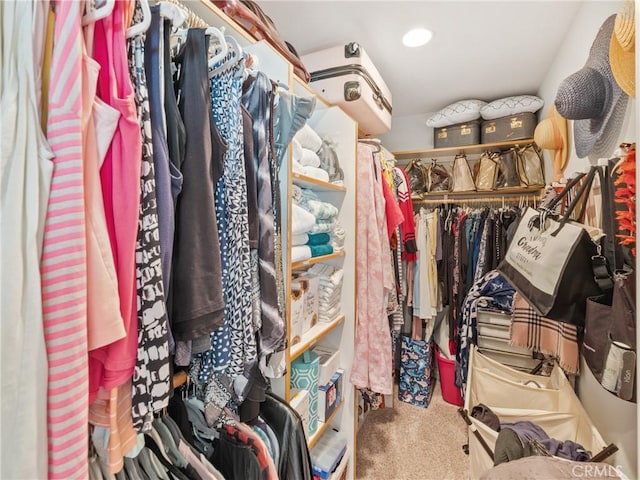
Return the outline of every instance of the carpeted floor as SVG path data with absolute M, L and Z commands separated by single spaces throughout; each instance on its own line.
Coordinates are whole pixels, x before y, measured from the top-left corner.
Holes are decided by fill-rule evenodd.
M 467 441 L 467 429 L 464 421 L 457 412 L 458 407 L 445 402 L 442 398 L 439 384 L 436 386 L 429 408 L 423 409 L 397 400 L 397 393 L 394 399 L 394 408 L 375 410 L 368 413 L 364 423 L 357 435 L 356 474 L 358 480 L 460 480 L 467 479 L 469 475 L 468 456 L 464 454 L 462 447 Z

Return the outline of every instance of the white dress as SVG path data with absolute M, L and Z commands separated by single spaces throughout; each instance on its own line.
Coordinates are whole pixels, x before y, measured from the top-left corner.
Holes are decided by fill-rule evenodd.
M 2 328 L 0 337 L 1 359 L 1 453 L 0 478 L 47 478 L 47 361 L 43 330 L 40 270 L 39 266 L 50 181 L 53 169 L 51 154 L 40 126 L 39 98 L 33 59 L 38 58 L 42 42 L 43 32 L 32 31 L 33 26 L 45 24 L 39 16 L 45 13 L 35 2 L 13 1 L 1 1 L 0 5 L 1 43 L 0 126 L 0 319 Z

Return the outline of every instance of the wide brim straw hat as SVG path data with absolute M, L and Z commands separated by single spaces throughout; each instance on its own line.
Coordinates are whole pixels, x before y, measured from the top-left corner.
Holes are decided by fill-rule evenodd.
M 554 151 L 553 169 L 554 171 L 554 181 L 559 181 L 565 168 L 567 163 L 569 150 L 568 135 L 568 121 L 558 113 L 555 105 L 552 105 L 546 118 L 537 125 L 534 134 L 534 142 L 541 148 Z
M 606 156 L 611 154 L 623 123 L 628 101 L 628 97 L 614 79 L 609 60 L 609 48 L 616 15 L 611 15 L 602 25 L 591 47 L 587 61 L 582 68 L 562 81 L 556 94 L 555 105 L 561 117 L 573 120 L 574 140 L 576 153 L 580 159 L 589 155 Z
M 621 12 L 616 15 L 614 26 L 614 31 L 611 40 L 609 53 L 612 72 L 615 79 L 618 84 L 627 95 L 635 98 L 635 9 L 633 0 L 628 0 Z

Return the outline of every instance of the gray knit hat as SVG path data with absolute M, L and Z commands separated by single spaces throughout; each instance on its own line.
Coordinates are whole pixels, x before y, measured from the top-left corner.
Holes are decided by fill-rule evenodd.
M 584 67 L 563 80 L 559 86 L 555 101 L 556 108 L 563 117 L 574 120 L 574 139 L 577 156 L 583 158 L 590 154 L 601 156 L 611 155 L 625 116 L 628 98 L 614 79 L 609 60 L 609 47 L 615 21 L 615 15 L 611 15 L 602 25 L 591 47 L 588 59 Z

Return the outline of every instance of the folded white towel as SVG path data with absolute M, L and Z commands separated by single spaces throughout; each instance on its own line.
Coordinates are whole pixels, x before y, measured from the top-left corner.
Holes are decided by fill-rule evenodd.
M 303 166 L 304 171 L 304 175 L 311 177 L 324 182 L 329 182 L 329 177 L 328 173 L 320 168 L 308 166 Z
M 326 311 L 324 312 L 329 311 L 331 310 L 340 304 L 340 299 L 338 298 L 331 302 L 330 303 L 319 300 L 318 306 L 319 310 Z
M 293 235 L 292 238 L 292 245 L 295 246 L 306 245 L 307 242 L 309 237 L 307 233 L 302 233 L 304 234 Z
M 295 174 L 296 173 L 303 175 L 307 175 L 305 173 L 305 167 L 299 163 L 299 162 L 294 159 L 292 162 L 292 170 Z
M 291 262 L 297 262 L 307 260 L 311 258 L 311 249 L 305 245 L 299 246 L 293 246 L 291 249 Z
M 341 225 L 337 225 L 332 233 L 332 239 L 339 242 L 344 242 L 346 236 L 346 232 L 342 226 Z
M 327 221 L 317 220 L 316 222 L 308 232 L 311 233 L 328 233 L 332 231 L 335 226 L 335 221 Z
M 343 279 L 343 272 L 341 268 L 333 273 L 328 277 L 320 277 L 320 285 L 335 286 L 340 285 Z
M 338 306 L 330 311 L 319 313 L 319 317 L 326 319 L 334 319 L 337 317 L 341 310 L 342 309 Z
M 306 124 L 296 133 L 295 137 L 303 147 L 313 151 L 317 153 L 322 145 L 322 140 L 315 130 L 307 124 Z
M 329 276 L 338 270 L 342 270 L 343 269 L 326 264 L 319 263 L 312 266 L 309 271 L 321 277 L 325 276 Z
M 314 151 L 307 149 L 303 147 L 302 150 L 302 154 L 299 161 L 303 166 L 307 166 L 319 168 L 321 164 L 320 159 Z
M 328 202 L 320 201 L 321 200 L 307 199 L 308 210 L 315 215 L 317 220 L 328 220 L 332 219 L 338 215 L 339 211 L 334 205 Z
M 293 160 L 299 163 L 301 163 L 302 155 L 303 148 L 299 141 L 294 137 L 291 143 L 292 147 L 292 150 Z
M 338 290 L 330 296 L 326 296 L 320 295 L 318 297 L 319 302 L 321 301 L 328 304 L 332 304 L 333 303 L 337 300 L 339 301 L 341 297 L 341 290 L 342 289 Z
M 309 212 L 301 207 L 293 203 L 292 210 L 292 234 L 296 235 L 308 232 L 308 231 L 314 227 L 316 223 L 316 219 L 314 215 Z

